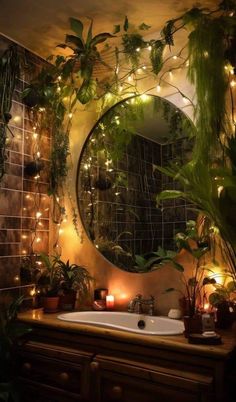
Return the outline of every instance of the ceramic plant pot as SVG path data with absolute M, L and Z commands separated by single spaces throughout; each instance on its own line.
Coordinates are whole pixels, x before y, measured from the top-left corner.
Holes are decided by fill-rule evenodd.
M 53 296 L 48 297 L 46 296 L 42 298 L 42 306 L 44 310 L 45 313 L 53 313 L 58 311 L 59 303 L 59 296 L 51 297 Z
M 190 334 L 201 334 L 202 332 L 202 318 L 201 314 L 196 314 L 193 316 L 185 316 L 183 317 L 184 321 L 184 325 L 185 329 L 184 334 L 186 338 L 188 338 Z
M 70 311 L 74 309 L 75 308 L 76 296 L 76 291 L 73 290 L 68 293 L 63 295 L 60 295 L 59 305 L 60 309 L 67 311 Z

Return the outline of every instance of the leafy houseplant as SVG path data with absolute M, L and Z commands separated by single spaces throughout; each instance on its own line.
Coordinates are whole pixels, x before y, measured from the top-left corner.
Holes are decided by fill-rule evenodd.
M 60 274 L 59 269 L 57 265 L 57 260 L 55 257 L 51 260 L 46 254 L 41 254 L 41 259 L 44 265 L 44 269 L 42 269 L 41 273 L 38 279 L 37 286 L 39 287 L 42 297 L 42 301 L 43 307 L 45 312 L 53 312 L 57 311 L 59 303 L 59 298 L 58 294 L 60 278 Z
M 77 291 L 81 298 L 85 297 L 89 294 L 91 283 L 93 279 L 87 270 L 83 267 L 74 263 L 70 264 L 69 259 L 65 262 L 60 259 L 59 257 L 55 257 L 54 261 L 56 266 L 58 270 L 59 278 L 60 307 L 64 310 L 72 310 L 75 305 Z
M 216 308 L 216 323 L 219 328 L 228 328 L 236 318 L 236 307 L 235 303 L 236 299 L 236 281 L 231 278 L 233 277 L 229 274 L 226 274 L 224 278 L 224 283 L 222 284 L 217 283 L 213 284 L 214 288 L 215 288 L 214 292 L 209 295 L 209 302 L 212 306 Z M 229 278 L 229 276 L 231 280 L 225 283 L 227 278 Z
M 22 296 L 10 303 L 7 307 L 1 308 L 0 313 L 0 400 L 6 402 L 19 402 L 19 391 L 16 379 L 16 375 L 14 363 L 15 359 L 15 352 L 16 342 L 19 338 L 28 333 L 31 329 L 27 326 L 21 323 L 16 322 L 17 314 L 22 303 L 24 298 Z

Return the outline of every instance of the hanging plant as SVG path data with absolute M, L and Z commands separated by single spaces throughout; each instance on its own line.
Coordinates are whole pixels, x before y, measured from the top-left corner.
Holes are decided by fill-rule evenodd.
M 12 116 L 11 116 L 10 112 L 12 104 L 13 95 L 15 87 L 17 77 L 19 77 L 19 71 L 20 73 L 19 64 L 19 58 L 18 51 L 16 46 L 11 46 L 4 52 L 0 58 L 0 181 L 3 176 L 5 172 L 4 164 L 7 158 L 6 151 L 6 146 L 7 130 L 11 131 L 9 130 L 8 124 Z

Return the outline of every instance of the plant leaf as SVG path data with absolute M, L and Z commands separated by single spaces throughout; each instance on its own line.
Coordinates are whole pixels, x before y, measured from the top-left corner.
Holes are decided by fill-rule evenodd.
M 71 30 L 77 34 L 77 35 L 81 40 L 83 43 L 83 35 L 82 37 L 83 31 L 83 23 L 79 20 L 75 18 L 71 17 L 69 19 Z
M 74 35 L 66 35 L 66 39 L 65 40 L 66 44 L 71 44 L 76 48 L 73 50 L 79 51 L 77 50 L 82 51 L 84 50 L 84 46 L 83 43 L 80 38 Z
M 151 26 L 144 23 L 140 24 L 138 28 L 141 30 L 147 30 L 151 28 Z
M 152 70 L 157 76 L 160 71 L 161 71 L 163 64 L 163 53 L 165 46 L 165 44 L 160 40 L 156 40 L 152 45 L 151 53 L 150 54 L 150 58 L 152 66 Z
M 101 43 L 105 41 L 109 38 L 112 38 L 116 36 L 109 34 L 111 33 L 102 33 L 97 35 L 91 40 L 90 45 L 90 47 L 94 47 L 95 46 L 99 43 Z
M 123 27 L 124 31 L 127 32 L 129 27 L 129 23 L 128 18 L 126 15 Z
M 120 25 L 114 25 L 113 33 L 115 33 L 113 34 L 119 33 L 121 28 L 120 29 Z
M 157 201 L 157 205 L 159 205 L 161 201 L 170 200 L 170 199 L 183 198 L 185 197 L 185 193 L 181 191 L 175 190 L 164 190 L 159 194 L 157 195 L 156 200 Z
M 90 25 L 88 30 L 86 42 L 86 45 L 88 48 L 92 39 L 92 32 L 93 24 L 93 20 L 91 19 Z
M 92 100 L 95 97 L 96 93 L 97 84 L 96 80 L 92 79 L 88 79 L 90 80 L 84 80 L 77 94 L 77 99 L 83 104 L 85 104 Z

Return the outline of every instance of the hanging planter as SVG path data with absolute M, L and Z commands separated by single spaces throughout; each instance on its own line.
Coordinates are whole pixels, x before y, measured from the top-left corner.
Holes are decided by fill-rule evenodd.
M 30 176 L 34 176 L 40 173 L 44 167 L 44 163 L 40 160 L 34 160 L 36 161 L 29 162 L 29 163 L 25 165 L 24 170 L 25 175 Z

